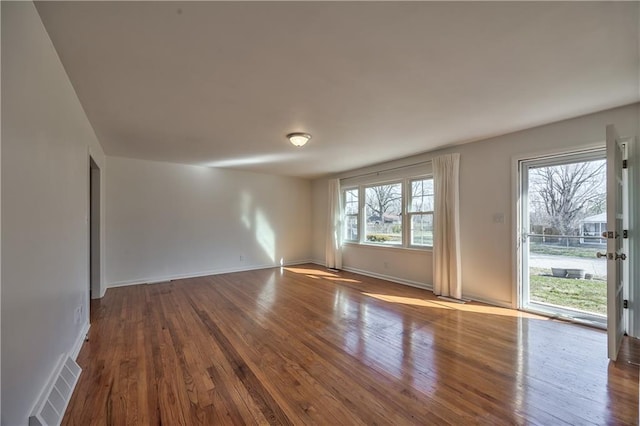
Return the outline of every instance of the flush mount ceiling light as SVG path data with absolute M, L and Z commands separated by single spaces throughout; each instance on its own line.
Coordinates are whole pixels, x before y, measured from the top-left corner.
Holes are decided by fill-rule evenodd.
M 291 133 L 287 135 L 287 137 L 294 146 L 301 147 L 304 145 L 311 139 L 311 135 L 306 133 Z

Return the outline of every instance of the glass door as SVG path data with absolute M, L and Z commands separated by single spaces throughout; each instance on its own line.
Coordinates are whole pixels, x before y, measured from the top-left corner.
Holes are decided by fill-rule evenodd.
M 607 283 L 606 240 L 602 235 L 607 223 L 606 186 L 606 161 L 604 149 L 528 160 L 520 162 L 520 192 L 521 206 L 520 229 L 521 236 L 520 287 L 520 308 L 552 316 L 558 316 L 606 328 L 607 300 Z

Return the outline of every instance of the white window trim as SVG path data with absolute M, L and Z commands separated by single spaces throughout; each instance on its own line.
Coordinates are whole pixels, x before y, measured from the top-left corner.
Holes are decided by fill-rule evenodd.
M 417 212 L 409 213 L 410 191 L 410 186 L 412 181 L 424 179 L 433 179 L 432 173 L 423 173 L 391 179 L 380 179 L 376 176 L 371 179 L 355 182 L 341 188 L 344 206 L 346 203 L 346 191 L 358 189 L 358 231 L 358 240 L 350 240 L 343 237 L 343 243 L 347 245 L 409 250 L 426 251 L 432 251 L 433 246 L 419 245 L 415 245 L 411 244 L 410 216 L 416 214 L 433 214 L 433 211 Z M 402 244 L 389 244 L 370 242 L 366 240 L 365 199 L 365 189 L 369 187 L 401 183 L 402 209 L 401 215 L 402 219 Z M 355 215 L 348 215 L 343 213 L 344 217 Z
M 357 210 L 355 214 L 349 214 L 343 213 L 344 218 L 349 217 L 356 217 L 357 225 L 357 239 L 347 239 L 345 234 L 347 229 L 346 225 L 347 221 L 344 219 L 344 233 L 342 237 L 343 243 L 359 243 L 361 236 L 360 224 L 361 220 L 360 209 L 360 200 L 361 202 L 360 190 L 358 186 L 350 186 L 350 187 L 341 188 L 343 204 L 346 212 L 346 206 L 347 204 L 346 199 L 346 195 L 347 191 L 357 190 L 358 196 L 358 205 Z
M 411 243 L 411 220 L 413 215 L 426 215 L 430 214 L 432 218 L 432 225 L 433 223 L 433 210 L 427 211 L 421 211 L 411 212 L 410 206 L 412 199 L 412 190 L 411 184 L 413 181 L 417 181 L 429 179 L 433 180 L 433 175 L 425 175 L 423 176 L 418 176 L 406 178 L 405 187 L 405 191 L 407 195 L 405 199 L 405 206 L 407 223 L 406 230 L 406 239 L 408 248 L 419 249 L 432 249 L 434 245 L 419 245 Z
M 392 180 L 360 185 L 361 203 L 361 207 L 359 210 L 361 214 L 362 223 L 360 229 L 361 230 L 360 243 L 369 245 L 391 247 L 405 247 L 405 228 L 404 224 L 406 219 L 405 217 L 406 209 L 405 193 L 406 189 L 405 184 L 405 179 L 394 179 Z M 366 198 L 366 189 L 369 188 L 386 185 L 395 185 L 400 183 L 401 193 L 401 222 L 402 230 L 401 234 L 402 242 L 399 244 L 388 244 L 372 242 L 366 240 L 366 204 L 365 200 Z M 384 224 L 384 218 L 382 217 L 380 219 Z

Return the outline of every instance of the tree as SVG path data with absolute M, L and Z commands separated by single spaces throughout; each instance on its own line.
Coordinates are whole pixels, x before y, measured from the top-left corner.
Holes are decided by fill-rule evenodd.
M 380 222 L 384 224 L 384 218 L 385 214 L 390 213 L 397 215 L 401 214 L 401 204 L 402 200 L 401 193 L 401 184 L 391 184 L 387 185 L 383 185 L 366 188 L 365 199 L 365 203 L 372 214 L 369 216 L 375 216 L 380 218 Z
M 600 160 L 531 169 L 530 187 L 531 215 L 534 220 L 546 222 L 560 234 L 567 235 L 572 235 L 577 227 L 580 220 L 587 216 L 604 212 L 606 207 L 605 170 L 606 164 L 605 160 Z

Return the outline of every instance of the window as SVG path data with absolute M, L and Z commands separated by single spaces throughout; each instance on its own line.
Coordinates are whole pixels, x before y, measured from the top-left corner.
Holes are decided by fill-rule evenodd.
M 434 200 L 433 179 L 423 179 L 410 180 L 410 188 L 408 214 L 408 218 L 410 226 L 410 245 L 415 246 L 433 246 L 433 212 Z
M 385 182 L 375 183 L 362 179 L 358 182 L 349 182 L 350 187 L 343 188 L 342 192 L 343 196 L 344 216 L 343 238 L 345 242 L 413 248 L 427 248 L 433 246 L 433 218 L 434 198 L 433 179 L 417 173 L 407 177 L 395 176 Z
M 402 182 L 365 187 L 365 213 L 366 221 L 365 238 L 367 242 L 398 245 L 402 243 Z
M 345 218 L 344 223 L 344 239 L 347 241 L 358 241 L 359 237 L 359 223 L 358 219 L 359 215 L 359 199 L 358 188 L 344 190 L 344 203 L 343 201 Z

